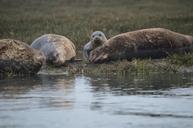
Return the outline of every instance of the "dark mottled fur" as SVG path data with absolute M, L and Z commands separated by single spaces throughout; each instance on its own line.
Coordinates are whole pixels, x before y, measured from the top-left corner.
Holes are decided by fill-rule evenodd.
M 44 54 L 32 48 L 26 44 L 22 42 L 17 40 L 7 39 L 3 39 L 1 40 L 0 41 L 0 75 L 9 74 L 34 74 L 38 72 L 43 64 L 43 63 L 45 60 Z

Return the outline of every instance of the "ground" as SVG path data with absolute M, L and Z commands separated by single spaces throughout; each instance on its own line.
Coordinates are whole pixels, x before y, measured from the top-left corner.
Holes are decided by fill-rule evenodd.
M 120 33 L 139 29 L 155 27 L 163 27 L 184 34 L 193 35 L 193 0 L 163 0 L 159 1 L 155 0 L 16 0 L 0 0 L 0 38 L 11 38 L 21 40 L 29 44 L 40 35 L 47 33 L 54 33 L 66 36 L 73 41 L 77 48 L 77 58 L 82 58 L 82 46 L 89 41 L 89 36 L 93 31 L 98 30 L 104 31 L 108 38 Z M 166 66 L 176 64 L 179 65 L 193 65 L 192 57 L 193 55 L 188 55 L 187 57 L 173 56 L 168 59 Z M 113 64 L 108 64 L 98 65 L 99 69 L 101 67 L 101 71 L 109 71 L 109 65 L 111 68 L 116 68 L 117 64 L 125 70 L 128 70 L 128 66 L 139 61 L 139 66 L 144 63 L 144 61 L 139 60 L 135 60 L 132 62 L 121 62 Z M 93 67 L 91 66 L 86 66 L 83 61 L 76 69 L 79 67 L 86 69 L 85 67 Z M 144 60 L 146 66 L 146 62 L 155 62 L 150 60 Z M 164 60 L 160 60 L 161 63 L 166 61 Z

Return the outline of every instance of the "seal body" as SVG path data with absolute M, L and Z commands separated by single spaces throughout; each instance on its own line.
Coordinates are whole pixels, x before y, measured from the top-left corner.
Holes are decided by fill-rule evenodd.
M 167 29 L 161 28 L 153 28 L 149 29 L 144 29 L 130 32 L 126 33 L 120 34 L 111 38 L 102 46 L 100 46 L 96 48 L 90 52 L 89 57 L 90 62 L 97 63 L 101 63 L 106 62 L 111 60 L 126 59 L 130 60 L 134 58 L 151 58 L 153 59 L 158 58 L 162 58 L 174 53 L 185 54 L 183 53 L 192 52 L 193 50 L 193 37 L 191 36 L 185 35 L 171 31 Z
M 63 36 L 54 34 L 46 34 L 39 37 L 35 40 L 32 42 L 31 47 L 32 47 L 43 52 L 46 57 L 46 62 L 52 64 L 56 66 L 60 66 L 64 65 L 67 61 L 73 60 L 76 55 L 75 47 L 73 43 L 67 38 Z
M 1 39 L 0 42 L 0 74 L 6 75 L 6 74 L 10 75 L 15 74 L 34 74 L 38 72 L 43 64 L 45 57 L 41 52 L 32 48 L 26 44 L 20 41 L 11 39 Z
M 89 41 L 85 46 L 84 44 L 83 51 L 83 56 L 84 60 L 88 60 L 89 58 L 90 51 L 94 50 L 93 49 L 93 46 L 91 41 Z

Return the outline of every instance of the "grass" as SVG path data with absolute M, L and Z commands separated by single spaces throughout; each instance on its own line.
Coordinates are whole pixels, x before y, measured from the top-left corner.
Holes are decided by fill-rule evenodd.
M 155 27 L 161 27 L 170 29 L 177 32 L 186 34 L 193 35 L 193 0 L 186 1 L 180 0 L 126 0 L 73 0 L 4 0 L 0 0 L 0 38 L 11 38 L 21 40 L 29 44 L 40 35 L 47 33 L 54 33 L 66 36 L 73 41 L 77 48 L 77 58 L 82 58 L 82 48 L 85 43 L 89 41 L 89 37 L 92 32 L 96 30 L 104 31 L 108 38 L 120 33 L 139 29 Z M 81 64 L 77 70 L 77 68 L 73 69 L 73 72 L 83 70 L 80 68 L 84 68 L 84 72 L 91 70 L 94 74 L 93 67 L 97 67 L 95 72 L 112 72 L 116 69 L 117 72 L 122 71 L 143 71 L 150 70 L 150 68 L 143 68 L 155 62 L 148 60 L 135 60 L 131 62 L 116 62 L 113 64 L 105 64 L 96 66 Z M 186 64 L 191 65 L 193 62 L 192 57 L 193 55 L 188 55 L 184 58 L 179 56 L 173 56 L 168 59 L 168 63 L 172 65 L 179 65 Z M 183 61 L 186 57 L 189 61 Z M 166 60 L 159 60 L 164 62 Z M 167 65 L 166 67 L 171 67 Z

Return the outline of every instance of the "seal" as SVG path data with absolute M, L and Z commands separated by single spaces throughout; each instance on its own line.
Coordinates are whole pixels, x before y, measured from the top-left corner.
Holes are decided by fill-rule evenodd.
M 56 66 L 60 66 L 65 65 L 66 62 L 69 61 L 73 60 L 76 55 L 76 49 L 74 44 L 67 38 L 63 36 L 54 34 L 46 34 L 39 37 L 32 42 L 31 47 L 32 47 L 43 52 L 46 57 L 46 61 L 48 64 L 52 64 Z
M 21 74 L 19 75 L 26 74 L 35 74 L 39 71 L 45 60 L 45 56 L 41 52 L 30 47 L 30 46 L 23 42 L 18 40 L 8 39 L 1 39 L 0 42 L 0 74 L 3 75 L 16 75 Z
M 96 31 L 92 33 L 90 37 L 90 41 L 83 47 L 83 56 L 84 60 L 88 60 L 90 52 L 94 49 L 105 44 L 107 41 L 107 39 L 104 33 L 100 31 Z
M 184 54 L 193 51 L 193 37 L 191 36 L 178 33 L 172 31 L 167 29 L 161 28 L 151 28 L 149 29 L 144 29 L 120 34 L 111 38 L 104 43 L 104 45 L 99 46 L 89 52 L 89 61 L 93 63 L 102 63 L 107 62 L 113 60 L 117 60 L 124 59 L 131 60 L 134 58 L 138 58 L 142 59 L 147 58 L 157 59 L 167 57 L 167 56 L 175 53 L 180 54 Z

